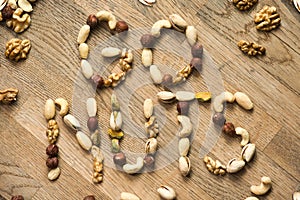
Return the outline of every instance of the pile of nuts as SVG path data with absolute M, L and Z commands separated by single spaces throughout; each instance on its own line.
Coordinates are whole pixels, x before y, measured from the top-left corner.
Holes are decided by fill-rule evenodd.
M 274 6 L 270 6 L 272 7 L 265 5 L 256 15 L 255 13 L 254 21 L 257 25 L 256 24 L 256 29 L 264 31 L 270 31 L 276 28 L 280 25 L 281 20 L 280 16 L 277 12 L 277 10 Z
M 1 4 L 0 5 L 0 21 L 5 20 L 6 20 L 6 25 L 11 28 L 17 33 L 20 33 L 24 31 L 30 26 L 31 20 L 29 13 L 33 11 L 32 3 L 33 3 L 37 0 L 28 0 L 30 1 L 24 0 L 1 0 L 0 3 L 3 3 Z
M 241 51 L 249 56 L 264 55 L 266 53 L 266 49 L 263 46 L 253 42 L 248 42 L 244 40 L 242 40 L 238 42 L 238 46 L 241 50 Z
M 142 54 L 142 64 L 146 67 L 150 67 L 150 74 L 154 84 L 161 84 L 165 86 L 169 86 L 178 84 L 185 81 L 191 73 L 195 67 L 200 73 L 202 66 L 203 46 L 198 42 L 198 36 L 196 28 L 193 26 L 189 26 L 185 20 L 180 16 L 176 14 L 170 15 L 168 20 L 160 20 L 154 23 L 151 30 L 151 34 L 146 34 L 141 37 L 140 41 L 143 47 Z M 193 58 L 190 63 L 178 71 L 176 77 L 174 78 L 169 74 L 162 75 L 161 71 L 159 69 L 156 65 L 153 65 L 153 56 L 152 50 L 154 47 L 156 41 L 160 35 L 161 29 L 164 28 L 172 28 L 180 32 L 184 32 L 190 45 L 192 46 L 191 51 Z
M 244 11 L 251 9 L 258 1 L 259 0 L 234 0 L 232 1 L 233 3 L 239 10 Z
M 5 56 L 10 59 L 13 60 L 18 61 L 21 59 L 26 59 L 27 57 L 28 52 L 30 51 L 31 47 L 30 41 L 27 39 L 23 40 L 15 38 L 12 39 L 6 43 L 6 47 Z
M 17 90 L 19 89 L 12 88 L 8 88 L 10 89 L 0 90 L 0 103 L 8 104 L 13 102 L 17 100 L 17 96 L 19 91 Z

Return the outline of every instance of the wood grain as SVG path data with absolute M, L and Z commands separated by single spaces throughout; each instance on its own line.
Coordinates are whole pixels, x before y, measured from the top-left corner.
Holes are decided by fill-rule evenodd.
M 272 191 L 259 199 L 289 199 L 300 184 L 300 146 L 299 137 L 300 121 L 299 117 L 300 107 L 300 64 L 300 16 L 290 1 L 277 1 L 271 0 L 261 1 L 249 11 L 241 12 L 227 1 L 172 0 L 158 1 L 152 8 L 143 6 L 136 0 L 127 1 L 79 0 L 69 1 L 65 0 L 59 1 L 50 0 L 36 2 L 32 16 L 32 23 L 29 29 L 20 35 L 15 34 L 1 22 L 0 31 L 0 48 L 4 51 L 6 42 L 13 37 L 30 39 L 33 45 L 27 60 L 15 63 L 5 58 L 4 54 L 0 54 L 0 88 L 17 87 L 20 91 L 17 102 L 11 105 L 0 105 L 0 199 L 10 199 L 12 195 L 21 194 L 27 199 L 81 199 L 93 193 L 98 199 L 119 199 L 121 192 L 125 191 L 135 193 L 143 199 L 159 199 L 156 189 L 162 184 L 171 185 L 176 191 L 179 199 L 243 199 L 251 195 L 250 186 L 259 183 L 260 178 L 265 175 L 271 177 L 273 184 Z M 178 13 L 190 24 L 194 25 L 200 34 L 200 40 L 205 47 L 204 68 L 201 74 L 194 72 L 187 82 L 171 90 L 210 91 L 215 95 L 225 89 L 232 92 L 241 91 L 247 93 L 255 104 L 254 111 L 246 111 L 235 104 L 227 104 L 226 109 L 227 120 L 248 130 L 253 143 L 257 145 L 257 152 L 253 161 L 237 174 L 218 177 L 211 174 L 207 171 L 202 160 L 203 155 L 208 154 L 224 163 L 240 154 L 240 137 L 232 138 L 221 134 L 219 129 L 213 126 L 211 120 L 212 111 L 210 103 L 192 102 L 189 113 L 194 127 L 190 156 L 192 164 L 192 171 L 189 177 L 183 178 L 179 173 L 177 166 L 177 144 L 178 140 L 175 136 L 180 127 L 176 119 L 176 104 L 164 105 L 158 102 L 155 96 L 162 88 L 152 85 L 148 69 L 142 67 L 140 57 L 141 53 L 140 36 L 148 32 L 155 21 L 166 18 L 173 13 Z M 114 65 L 99 56 L 99 50 L 108 45 L 134 48 L 134 68 L 127 77 L 125 82 L 113 91 L 120 97 L 126 135 L 120 146 L 127 152 L 129 162 L 134 162 L 135 158 L 143 152 L 146 139 L 142 106 L 145 98 L 152 98 L 155 104 L 155 114 L 160 122 L 159 149 L 156 162 L 157 170 L 132 176 L 119 171 L 113 164 L 110 149 L 110 140 L 106 132 L 109 122 L 111 89 L 95 91 L 81 74 L 76 40 L 79 29 L 85 22 L 88 15 L 103 9 L 110 10 L 119 19 L 125 20 L 130 26 L 131 32 L 124 38 L 112 37 L 105 25 L 93 30 L 88 40 L 91 49 L 90 60 L 96 72 L 107 75 L 114 70 Z M 86 97 L 95 96 L 98 103 L 99 126 L 101 131 L 101 147 L 105 154 L 104 182 L 99 185 L 94 185 L 91 180 L 92 166 L 91 156 L 79 147 L 73 132 L 66 127 L 58 115 L 57 119 L 61 132 L 59 140 L 61 176 L 57 181 L 49 182 L 47 178 L 46 156 L 45 151 L 47 140 L 45 134 L 46 122 L 43 116 L 44 103 L 46 99 L 66 98 L 72 106 L 71 111 L 81 122 L 84 132 L 89 132 L 86 126 L 87 114 L 85 108 Z M 191 58 L 189 47 L 184 35 L 164 31 L 154 51 L 154 63 L 160 67 L 164 73 L 174 74 L 182 66 L 188 63 Z M 277 6 L 282 19 L 281 27 L 269 33 L 257 31 L 253 22 L 254 14 L 266 4 Z M 266 47 L 267 51 L 266 57 L 250 58 L 242 54 L 236 44 L 241 39 L 254 41 Z

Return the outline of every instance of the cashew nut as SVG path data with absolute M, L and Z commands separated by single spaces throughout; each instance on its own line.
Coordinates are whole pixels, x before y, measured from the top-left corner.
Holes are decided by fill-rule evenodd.
M 178 136 L 182 138 L 183 137 L 188 137 L 191 133 L 193 129 L 192 124 L 189 117 L 182 115 L 178 115 L 177 118 L 178 120 L 181 124 L 182 128 L 178 134 Z
M 159 37 L 160 35 L 160 30 L 163 28 L 171 28 L 172 25 L 171 24 L 169 20 L 160 20 L 156 22 L 155 22 L 152 27 L 151 32 L 152 35 L 156 37 Z
M 144 165 L 143 159 L 142 157 L 138 157 L 136 163 L 134 164 L 126 164 L 123 166 L 123 170 L 127 173 L 130 174 L 134 174 L 138 172 L 143 168 L 143 163 Z
M 67 101 L 68 100 L 66 100 L 62 98 L 59 98 L 55 100 L 55 104 L 59 105 L 60 107 L 59 115 L 63 117 L 64 116 L 68 113 L 69 109 L 69 105 Z
M 236 127 L 235 130 L 237 135 L 241 135 L 242 139 L 241 144 L 240 142 L 241 146 L 244 146 L 249 143 L 250 139 L 250 137 L 248 131 L 240 127 Z
M 235 96 L 231 93 L 227 91 L 226 91 L 224 92 L 223 92 L 219 95 L 214 98 L 213 107 L 216 113 L 217 112 L 222 112 L 224 108 L 224 105 L 223 105 L 225 102 L 232 103 L 235 101 Z
M 244 200 L 260 200 L 256 197 L 248 197 Z
M 263 195 L 267 193 L 271 188 L 271 179 L 268 177 L 265 176 L 261 178 L 261 184 L 257 186 L 255 185 L 251 186 L 250 188 L 251 192 L 257 195 Z
M 100 21 L 108 21 L 109 28 L 112 30 L 114 30 L 116 27 L 117 21 L 115 17 L 112 13 L 111 13 L 107 11 L 104 10 L 100 11 L 97 13 L 96 14 L 97 19 Z

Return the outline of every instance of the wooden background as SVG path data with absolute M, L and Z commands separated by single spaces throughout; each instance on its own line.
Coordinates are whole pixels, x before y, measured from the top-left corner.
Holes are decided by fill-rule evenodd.
M 20 90 L 17 103 L 10 105 L 0 105 L 0 199 L 10 199 L 11 195 L 22 194 L 27 199 L 80 199 L 89 194 L 93 194 L 99 199 L 118 199 L 122 191 L 132 192 L 144 199 L 159 199 L 156 189 L 162 184 L 171 185 L 176 191 L 179 199 L 243 199 L 251 195 L 250 186 L 259 183 L 261 176 L 270 176 L 274 184 L 270 193 L 258 199 L 292 199 L 292 193 L 300 188 L 299 154 L 300 102 L 299 98 L 300 88 L 299 74 L 300 50 L 300 15 L 292 5 L 291 1 L 261 0 L 250 12 L 240 12 L 227 1 L 208 1 L 160 0 L 151 8 L 145 7 L 136 0 L 125 1 L 97 0 L 53 1 L 37 1 L 32 14 L 32 24 L 25 33 L 18 35 L 8 29 L 2 21 L 0 28 L 0 48 L 2 52 L 0 56 L 0 89 L 15 87 Z M 56 182 L 48 182 L 45 149 L 48 143 L 45 134 L 46 122 L 43 116 L 44 101 L 48 98 L 65 97 L 72 105 L 71 112 L 79 118 L 86 131 L 85 122 L 87 115 L 83 105 L 91 90 L 88 83 L 81 77 L 76 39 L 79 29 L 85 22 L 88 15 L 103 9 L 111 10 L 120 19 L 125 20 L 136 33 L 134 69 L 123 84 L 115 91 L 120 94 L 125 91 L 131 95 L 121 97 L 122 112 L 124 112 L 124 130 L 127 134 L 122 142 L 122 148 L 130 152 L 143 152 L 144 143 L 142 103 L 145 98 L 152 98 L 157 105 L 155 113 L 160 118 L 161 133 L 158 138 L 161 150 L 167 149 L 170 153 L 159 153 L 157 161 L 159 170 L 134 176 L 125 174 L 115 169 L 112 163 L 109 140 L 106 133 L 110 111 L 109 99 L 112 90 L 108 89 L 95 93 L 98 103 L 99 125 L 103 133 L 101 147 L 105 153 L 104 182 L 95 186 L 91 181 L 92 162 L 90 155 L 79 147 L 73 133 L 64 125 L 59 116 L 57 118 L 61 132 L 59 140 L 61 176 Z M 176 13 L 184 17 L 188 23 L 196 26 L 205 49 L 205 57 L 204 72 L 215 72 L 204 77 L 195 72 L 183 87 L 199 91 L 209 90 L 207 83 L 224 84 L 225 89 L 232 92 L 242 91 L 248 94 L 256 105 L 252 112 L 247 112 L 235 104 L 227 106 L 226 114 L 227 120 L 248 130 L 251 136 L 251 141 L 257 145 L 257 156 L 239 173 L 222 177 L 214 176 L 207 171 L 199 153 L 201 149 L 225 163 L 230 159 L 240 154 L 239 137 L 231 138 L 223 135 L 217 130 L 211 131 L 211 103 L 201 104 L 193 102 L 190 113 L 194 126 L 194 134 L 190 156 L 192 164 L 192 174 L 185 179 L 179 174 L 174 156 L 177 152 L 175 135 L 179 128 L 176 118 L 175 104 L 166 106 L 157 103 L 155 94 L 162 89 L 151 84 L 148 70 L 141 66 L 139 36 L 147 32 L 155 21 L 167 18 L 171 13 Z M 252 16 L 266 4 L 277 7 L 282 19 L 280 28 L 268 33 L 256 31 Z M 18 63 L 10 61 L 4 57 L 5 42 L 14 37 L 31 39 L 32 49 L 27 60 Z M 170 53 L 184 45 L 184 37 L 179 37 L 182 43 L 170 42 L 174 50 L 156 52 L 154 62 L 168 69 L 176 70 L 189 61 Z M 241 53 L 236 44 L 241 39 L 254 41 L 266 47 L 268 55 L 258 58 L 249 58 Z M 88 42 L 92 51 L 111 35 L 105 28 L 94 30 Z M 161 44 L 169 43 L 166 38 L 162 38 Z M 113 65 L 103 72 L 108 75 Z M 215 65 L 209 62 L 209 55 L 213 58 Z M 93 59 L 97 61 L 97 54 L 92 52 Z M 128 156 L 129 161 L 133 161 L 135 156 Z M 216 87 L 214 93 L 224 88 Z M 206 147 L 208 138 L 211 143 Z M 189 51 L 185 54 L 190 58 Z

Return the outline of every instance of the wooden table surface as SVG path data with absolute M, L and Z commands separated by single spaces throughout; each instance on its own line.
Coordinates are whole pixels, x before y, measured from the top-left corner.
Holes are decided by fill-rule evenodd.
M 137 1 L 86 0 L 60 1 L 49 0 L 37 2 L 31 15 L 32 21 L 30 28 L 22 34 L 16 34 L 1 22 L 0 33 L 1 54 L 0 59 L 1 89 L 15 87 L 20 90 L 17 102 L 11 105 L 0 105 L 0 199 L 9 199 L 12 195 L 21 194 L 27 199 L 83 199 L 85 195 L 93 194 L 99 199 L 118 199 L 122 191 L 135 193 L 142 199 L 159 199 L 156 189 L 163 183 L 176 189 L 178 199 L 244 199 L 251 195 L 250 185 L 259 184 L 261 176 L 269 176 L 272 180 L 272 191 L 258 199 L 292 199 L 292 195 L 300 186 L 300 142 L 299 138 L 300 122 L 300 80 L 300 15 L 290 1 L 261 0 L 251 11 L 239 12 L 229 1 L 179 0 L 160 0 L 151 8 L 144 6 Z M 173 13 L 179 14 L 190 24 L 196 26 L 205 50 L 203 74 L 195 72 L 187 82 L 174 90 L 182 89 L 198 91 L 212 90 L 214 95 L 225 89 L 232 92 L 241 91 L 249 95 L 255 104 L 254 111 L 246 111 L 235 104 L 227 105 L 226 112 L 227 120 L 248 130 L 251 137 L 251 142 L 256 144 L 257 152 L 253 161 L 237 174 L 228 174 L 224 177 L 212 175 L 207 170 L 203 162 L 203 152 L 224 163 L 240 154 L 240 138 L 225 136 L 219 130 L 211 129 L 212 108 L 210 103 L 193 102 L 189 114 L 194 125 L 194 132 L 190 154 L 192 165 L 192 171 L 189 177 L 183 178 L 177 169 L 177 142 L 176 133 L 180 127 L 176 119 L 176 104 L 166 106 L 157 102 L 156 93 L 162 89 L 151 84 L 148 70 L 141 65 L 139 37 L 148 32 L 155 21 L 166 18 Z M 91 93 L 90 85 L 81 75 L 76 39 L 79 29 L 85 22 L 88 15 L 104 9 L 112 11 L 118 19 L 127 21 L 132 31 L 129 35 L 135 58 L 133 70 L 124 82 L 115 91 L 120 97 L 122 111 L 124 115 L 124 126 L 125 136 L 121 143 L 122 149 L 132 153 L 128 158 L 129 162 L 134 162 L 134 153 L 143 153 L 145 139 L 142 105 L 145 98 L 152 98 L 155 103 L 155 114 L 158 115 L 161 129 L 158 137 L 159 147 L 162 151 L 157 157 L 157 171 L 132 176 L 116 170 L 111 160 L 109 136 L 105 133 L 108 127 L 110 111 L 109 99 L 113 89 L 108 89 Z M 91 156 L 80 148 L 73 133 L 63 123 L 58 115 L 57 119 L 61 133 L 59 138 L 61 175 L 58 180 L 51 182 L 47 179 L 47 173 L 45 149 L 48 143 L 45 133 L 47 123 L 43 116 L 44 102 L 49 98 L 55 99 L 59 97 L 67 98 L 71 105 L 71 113 L 80 119 L 83 129 L 87 133 L 86 123 L 87 115 L 84 105 L 87 95 L 96 95 L 98 104 L 99 124 L 102 134 L 101 147 L 105 154 L 104 178 L 103 183 L 96 185 L 91 182 L 92 164 Z M 154 51 L 154 62 L 164 70 L 173 72 L 188 62 L 191 57 L 184 36 L 163 34 L 160 45 L 161 49 Z M 256 31 L 252 16 L 266 4 L 277 7 L 282 20 L 281 27 L 268 33 Z M 109 44 L 118 45 L 115 39 L 112 44 L 108 28 L 99 28 L 91 33 L 88 43 L 91 48 L 91 58 L 97 65 L 99 72 L 107 75 L 114 66 L 110 65 L 104 70 L 98 50 Z M 27 60 L 19 62 L 12 62 L 4 57 L 5 42 L 14 37 L 31 40 L 33 46 Z M 266 47 L 267 51 L 266 56 L 251 58 L 244 55 L 237 47 L 237 42 L 242 39 L 254 41 Z M 182 51 L 180 56 L 176 54 L 177 50 Z

